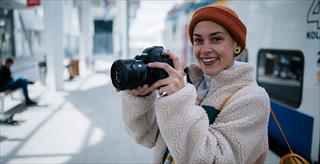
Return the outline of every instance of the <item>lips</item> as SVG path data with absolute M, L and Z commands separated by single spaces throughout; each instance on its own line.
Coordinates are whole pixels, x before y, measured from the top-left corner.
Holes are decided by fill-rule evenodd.
M 218 57 L 212 57 L 208 58 L 201 58 L 202 63 L 205 65 L 211 65 L 215 64 L 218 60 Z

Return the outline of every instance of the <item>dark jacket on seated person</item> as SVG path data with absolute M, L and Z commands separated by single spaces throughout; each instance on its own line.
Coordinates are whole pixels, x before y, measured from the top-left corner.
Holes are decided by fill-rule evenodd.
M 12 78 L 10 69 L 5 67 L 2 65 L 1 64 L 0 71 L 0 91 L 1 91 L 5 90 L 5 86 L 14 79 L 12 79 Z

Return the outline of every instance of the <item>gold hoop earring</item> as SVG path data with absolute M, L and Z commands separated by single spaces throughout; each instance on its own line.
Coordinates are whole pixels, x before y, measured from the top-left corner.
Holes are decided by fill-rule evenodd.
M 241 48 L 240 47 L 236 47 L 234 50 L 235 55 L 236 54 L 239 54 L 241 50 Z

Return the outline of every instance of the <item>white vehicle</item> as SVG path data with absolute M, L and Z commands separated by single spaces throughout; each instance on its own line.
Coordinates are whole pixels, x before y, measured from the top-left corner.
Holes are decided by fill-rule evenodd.
M 246 25 L 247 27 L 247 48 L 240 60 L 247 61 L 256 67 L 256 78 L 260 86 L 264 87 L 270 96 L 272 108 L 276 114 L 290 144 L 294 152 L 302 156 L 313 163 L 319 163 L 320 121 L 319 119 L 320 115 L 320 0 L 273 1 L 231 1 L 224 1 L 223 4 L 235 10 Z M 165 39 L 165 47 L 181 57 L 182 62 L 185 66 L 190 63 L 194 63 L 191 46 L 187 37 L 188 23 L 194 10 L 203 6 L 222 2 L 211 1 L 198 3 L 186 3 L 173 9 L 168 15 L 166 20 Z M 270 117 L 269 124 L 269 137 L 271 149 L 281 156 L 285 153 L 288 153 L 288 149 L 272 117 Z

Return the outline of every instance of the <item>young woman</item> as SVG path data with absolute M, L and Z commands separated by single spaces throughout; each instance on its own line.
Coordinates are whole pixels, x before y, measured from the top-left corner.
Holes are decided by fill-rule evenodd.
M 263 163 L 268 151 L 268 143 L 267 128 L 270 105 L 269 98 L 264 89 L 258 86 L 254 78 L 253 66 L 247 63 L 235 62 L 235 56 L 239 55 L 246 47 L 246 28 L 234 11 L 227 7 L 214 5 L 198 9 L 193 15 L 189 27 L 189 36 L 198 65 L 190 65 L 187 73 L 192 84 L 185 82 L 184 72 L 177 56 L 167 50 L 162 53 L 170 56 L 174 63 L 174 69 L 165 63 L 150 63 L 148 67 L 164 69 L 168 73 L 169 77 L 158 81 L 151 86 L 146 85 L 134 89 L 121 92 L 123 118 L 129 133 L 138 143 L 154 149 L 154 163 L 210 163 Z

